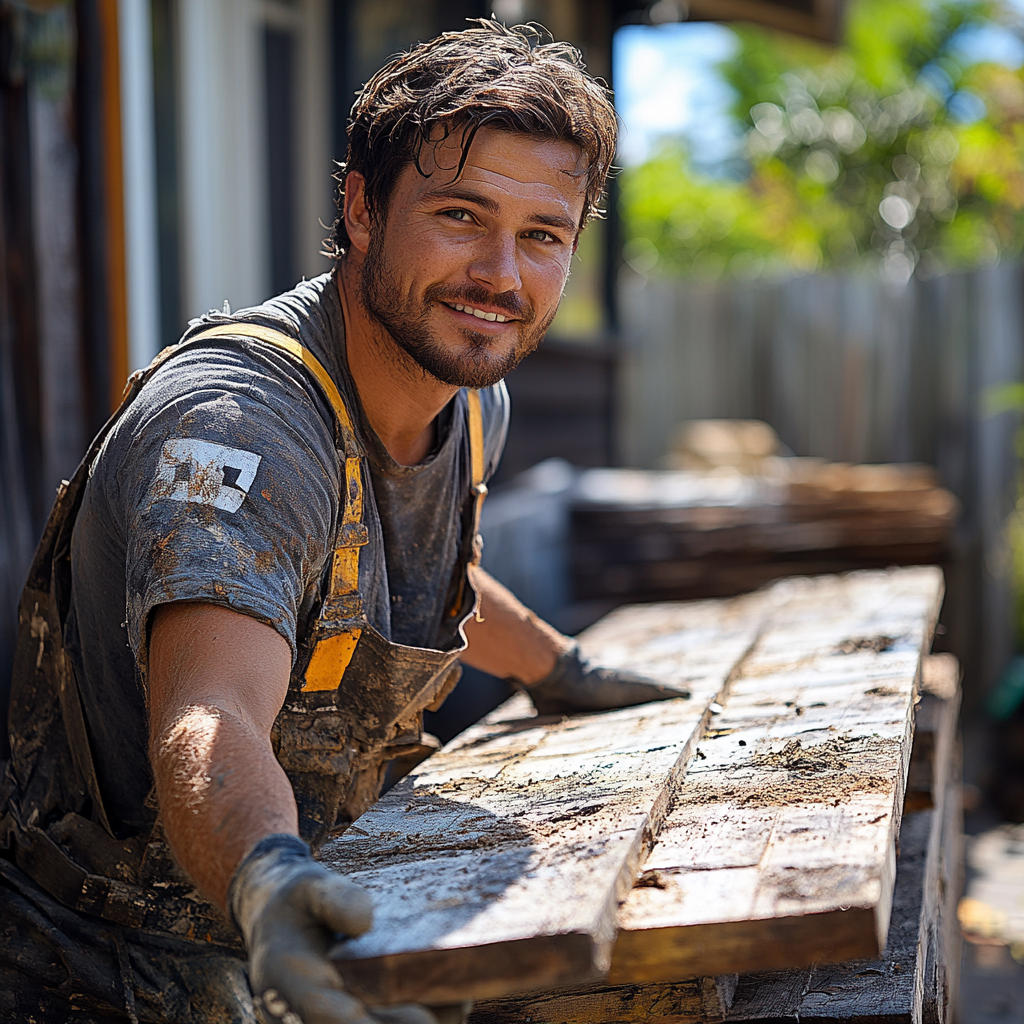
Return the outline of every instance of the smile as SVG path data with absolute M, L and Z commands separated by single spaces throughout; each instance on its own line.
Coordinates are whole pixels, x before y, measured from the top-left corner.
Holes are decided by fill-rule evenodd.
M 457 303 L 450 303 L 449 306 L 457 311 L 466 313 L 480 319 L 492 322 L 505 323 L 513 319 L 494 312 L 486 312 L 468 305 Z

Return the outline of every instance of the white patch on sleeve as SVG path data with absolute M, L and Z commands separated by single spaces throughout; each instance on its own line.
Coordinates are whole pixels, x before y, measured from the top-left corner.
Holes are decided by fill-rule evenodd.
M 193 438 L 174 438 L 164 442 L 154 484 L 155 498 L 204 504 L 229 512 L 236 512 L 242 504 L 255 478 L 262 457 L 251 452 Z

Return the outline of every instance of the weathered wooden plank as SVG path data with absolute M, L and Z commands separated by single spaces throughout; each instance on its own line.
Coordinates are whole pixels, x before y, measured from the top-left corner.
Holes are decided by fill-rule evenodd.
M 922 1024 L 943 1024 L 954 1015 L 962 942 L 956 911 L 961 891 L 963 872 L 961 782 L 962 769 L 957 734 L 961 695 L 959 664 L 950 655 L 940 655 L 926 659 L 921 686 L 927 688 L 919 708 L 919 723 L 915 732 L 915 748 L 931 732 L 934 755 L 931 777 L 932 800 L 941 817 L 930 840 L 937 851 L 934 862 L 930 862 L 922 927 L 926 931 L 922 938 L 925 954 L 922 1007 Z
M 694 700 L 550 722 L 525 717 L 525 706 L 510 706 L 430 760 L 323 852 L 324 861 L 365 885 L 378 900 L 377 925 L 366 937 L 341 945 L 336 956 L 350 988 L 371 1002 L 445 1002 L 584 981 L 604 968 L 612 942 L 616 901 L 627 888 L 679 782 L 712 697 L 724 694 L 727 679 L 754 691 L 770 676 L 774 687 L 799 680 L 805 709 L 786 708 L 785 719 L 803 719 L 783 740 L 822 732 L 841 761 L 851 728 L 840 728 L 849 709 L 833 706 L 830 723 L 812 721 L 839 693 L 871 691 L 876 731 L 892 727 L 892 701 L 903 707 L 906 732 L 922 636 L 930 630 L 941 581 L 934 569 L 855 574 L 845 579 L 787 581 L 760 595 L 731 602 L 625 609 L 594 627 L 584 638 L 584 648 L 607 664 L 622 664 L 691 688 Z M 782 758 L 784 772 L 797 779 L 807 767 L 807 753 L 791 743 L 778 750 L 756 748 L 768 760 Z M 822 674 L 821 658 L 841 660 L 846 671 Z M 846 725 L 862 728 L 873 719 L 860 708 Z M 771 612 L 758 643 L 732 671 Z M 830 700 L 813 699 L 824 688 Z
M 732 684 L 727 705 L 698 750 L 676 802 L 645 865 L 644 873 L 622 907 L 609 981 L 621 984 L 715 975 L 876 955 L 885 944 L 895 876 L 895 849 L 911 747 L 915 686 L 922 654 L 929 646 L 942 595 L 941 572 L 925 568 L 852 574 L 841 596 L 829 580 L 795 580 L 776 585 L 793 589 L 783 620 L 778 611 Z
M 574 718 L 533 718 L 526 697 L 518 696 L 419 767 L 320 853 L 322 861 L 365 887 L 376 901 L 375 925 L 366 936 L 339 945 L 334 956 L 349 989 L 374 1004 L 414 1001 L 443 1003 L 594 980 L 608 968 L 618 903 L 634 880 L 642 855 L 659 826 L 716 698 L 722 697 L 736 665 L 747 654 L 776 598 L 771 592 L 728 601 L 620 610 L 582 635 L 583 650 L 609 665 L 626 665 L 691 692 L 692 698 Z

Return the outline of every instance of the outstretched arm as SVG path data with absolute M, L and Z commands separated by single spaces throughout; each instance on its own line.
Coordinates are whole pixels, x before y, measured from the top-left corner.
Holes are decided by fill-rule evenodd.
M 358 935 L 371 926 L 372 907 L 367 893 L 315 862 L 307 845 L 297 836 L 297 808 L 290 782 L 274 756 L 270 741 L 271 729 L 287 693 L 291 664 L 289 646 L 273 629 L 251 618 L 220 607 L 199 603 L 162 605 L 155 613 L 149 655 L 150 751 L 162 818 L 170 845 L 178 861 L 207 896 L 232 914 L 244 937 L 249 959 L 249 979 L 261 1019 L 272 1023 L 298 1018 L 309 1024 L 436 1024 L 435 1018 L 422 1007 L 408 1006 L 372 1012 L 344 991 L 340 976 L 326 956 L 336 934 Z

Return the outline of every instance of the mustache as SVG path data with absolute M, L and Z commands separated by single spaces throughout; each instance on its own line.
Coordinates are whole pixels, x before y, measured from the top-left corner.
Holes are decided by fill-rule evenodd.
M 531 306 L 526 303 L 514 292 L 492 293 L 481 287 L 467 286 L 456 288 L 433 285 L 427 288 L 424 293 L 425 302 L 441 301 L 449 304 L 458 303 L 474 306 L 495 306 L 524 324 L 531 324 L 535 318 L 535 313 Z

